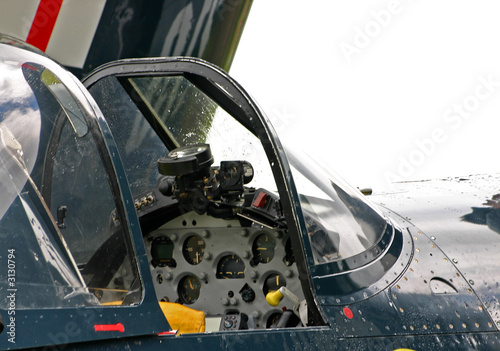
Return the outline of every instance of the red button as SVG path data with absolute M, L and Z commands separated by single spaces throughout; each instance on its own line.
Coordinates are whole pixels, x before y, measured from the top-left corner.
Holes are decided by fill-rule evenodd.
M 264 192 L 260 192 L 253 204 L 254 207 L 260 208 L 264 208 L 267 198 L 268 194 Z
M 349 319 L 352 319 L 353 318 L 353 314 L 352 310 L 348 307 L 344 307 L 343 311 L 345 316 Z

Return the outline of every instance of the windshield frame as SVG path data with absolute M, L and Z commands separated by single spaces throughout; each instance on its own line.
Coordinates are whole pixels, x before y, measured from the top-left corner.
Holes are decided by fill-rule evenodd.
M 218 67 L 198 58 L 186 57 L 172 57 L 170 58 L 130 59 L 117 61 L 106 64 L 97 69 L 83 80 L 85 87 L 90 90 L 96 82 L 109 76 L 113 76 L 119 79 L 144 76 L 182 75 L 208 96 L 259 139 L 264 149 L 274 177 L 285 217 L 288 224 L 288 230 L 299 272 L 299 276 L 305 297 L 309 301 L 310 311 L 309 317 L 318 324 L 322 324 L 326 319 L 318 308 L 319 304 L 312 288 L 313 283 L 309 268 L 308 258 L 302 237 L 305 227 L 300 209 L 299 198 L 294 186 L 291 170 L 283 147 L 268 118 L 245 90 L 225 72 Z

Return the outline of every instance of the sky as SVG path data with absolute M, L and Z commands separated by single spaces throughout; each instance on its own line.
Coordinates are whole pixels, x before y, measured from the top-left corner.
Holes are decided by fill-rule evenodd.
M 257 101 L 271 120 L 281 139 L 300 147 L 332 168 L 354 187 L 373 187 L 375 192 L 392 190 L 394 181 L 420 180 L 488 173 L 500 173 L 500 163 L 495 153 L 500 133 L 500 23 L 498 19 L 500 3 L 492 1 L 365 0 L 313 1 L 307 2 L 274 0 L 253 3 L 230 73 Z

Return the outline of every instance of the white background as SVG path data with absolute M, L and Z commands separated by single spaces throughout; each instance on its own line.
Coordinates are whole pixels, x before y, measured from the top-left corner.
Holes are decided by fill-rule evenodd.
M 500 3 L 493 1 L 368 0 L 350 1 L 292 1 L 274 0 L 254 2 L 230 73 L 253 95 L 272 121 L 281 138 L 298 145 L 317 155 L 355 187 L 373 187 L 375 192 L 391 189 L 390 181 L 437 178 L 483 173 L 500 172 L 500 159 L 497 146 L 500 142 Z

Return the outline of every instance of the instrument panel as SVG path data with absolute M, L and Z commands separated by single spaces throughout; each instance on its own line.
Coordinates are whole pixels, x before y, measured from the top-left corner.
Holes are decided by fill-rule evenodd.
M 249 328 L 267 328 L 282 312 L 282 308 L 292 309 L 294 305 L 284 298 L 277 307 L 270 306 L 266 301 L 266 294 L 285 286 L 298 296 L 300 300 L 304 299 L 288 236 L 285 230 L 277 230 L 260 227 L 241 227 L 239 220 L 224 220 L 191 212 L 174 219 L 148 234 L 145 238 L 145 242 L 156 293 L 158 300 L 180 303 L 194 309 L 204 311 L 207 317 L 231 314 L 246 314 Z

